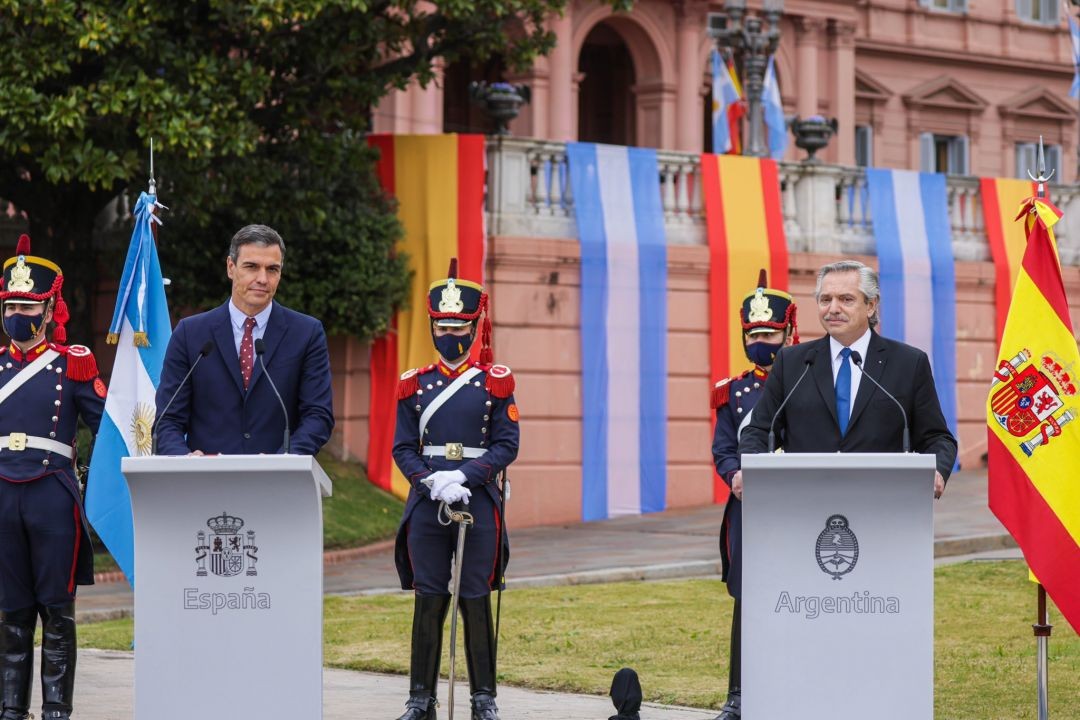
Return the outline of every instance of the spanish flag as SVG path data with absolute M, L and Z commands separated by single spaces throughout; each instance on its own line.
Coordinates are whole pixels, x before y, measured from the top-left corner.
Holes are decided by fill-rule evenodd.
M 408 255 L 413 276 L 408 307 L 395 315 L 388 335 L 375 341 L 371 348 L 369 418 L 368 477 L 374 484 L 404 499 L 410 487 L 393 463 L 391 455 L 396 419 L 396 384 L 400 375 L 410 369 L 428 365 L 436 360 L 426 308 L 426 293 L 431 281 L 445 277 L 451 257 L 458 257 L 460 278 L 483 282 L 485 243 L 484 217 L 485 139 L 482 135 L 441 135 L 369 135 L 369 144 L 382 152 L 376 169 L 383 188 L 396 198 L 404 235 L 398 249 Z
M 1024 226 L 1015 221 L 1012 213 L 1014 209 L 1036 194 L 1036 184 L 1028 180 L 992 178 L 980 178 L 980 190 L 985 225 L 992 258 L 995 268 L 996 339 L 1000 341 L 1011 301 L 1012 291 L 1016 283 L 1027 242 Z
M 989 507 L 1017 541 L 1034 576 L 1038 578 L 1072 627 L 1080 632 L 1080 505 L 1080 485 L 1074 476 L 1080 465 L 1080 427 L 1077 394 L 1080 353 L 1074 336 L 1052 228 L 1062 213 L 1044 199 L 1030 198 L 1023 202 L 1017 220 L 1022 218 L 1028 239 L 1018 274 L 987 401 Z
M 710 309 L 710 368 L 713 381 L 729 377 L 752 367 L 745 354 L 739 312 L 744 296 L 754 290 L 761 269 L 766 269 L 769 287 L 784 291 L 788 289 L 788 252 L 784 233 L 778 167 L 774 160 L 730 155 L 703 154 L 701 158 L 703 192 L 710 257 L 709 295 Z M 714 501 L 723 502 L 727 496 L 727 486 L 714 475 Z

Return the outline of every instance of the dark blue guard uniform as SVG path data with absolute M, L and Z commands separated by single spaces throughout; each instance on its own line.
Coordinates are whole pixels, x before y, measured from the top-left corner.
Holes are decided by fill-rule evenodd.
M 456 278 L 456 263 L 452 263 L 448 278 L 431 284 L 428 309 L 440 358 L 438 363 L 406 372 L 399 380 L 396 428 L 393 450 L 394 461 L 411 486 L 397 539 L 396 562 L 403 589 L 414 589 L 415 595 L 409 699 L 400 720 L 434 720 L 443 627 L 450 604 L 449 586 L 458 532 L 458 524 L 439 522 L 441 499 L 456 497 L 458 485 L 470 492 L 467 508 L 476 522 L 466 531 L 459 594 L 474 720 L 496 720 L 495 648 L 490 599 L 491 590 L 500 587 L 509 552 L 502 516 L 499 476 L 517 456 L 520 435 L 512 372 L 505 366 L 491 364 L 490 322 L 484 317 L 480 361 L 451 366 L 468 353 L 489 300 L 480 285 Z M 470 328 L 470 335 L 436 335 L 435 328 Z M 454 489 L 444 497 L 439 484 L 427 485 L 440 477 Z
M 66 340 L 67 309 L 60 292 L 64 277 L 55 263 L 30 255 L 29 238 L 22 236 L 15 257 L 6 261 L 0 299 L 4 303 L 4 332 L 26 348 L 24 352 L 13 342 L 0 349 L 0 396 L 7 394 L 0 405 L 0 694 L 3 720 L 27 717 L 33 665 L 33 638 L 38 614 L 43 617 L 42 656 L 43 718 L 68 718 L 71 711 L 76 655 L 74 609 L 76 585 L 93 583 L 93 555 L 76 472 L 74 445 L 79 416 L 96 435 L 104 407 L 106 389 L 90 350 L 80 345 L 67 346 L 45 340 L 45 328 L 50 318 L 56 323 L 53 339 Z M 33 316 L 7 314 L 7 308 L 39 305 L 42 312 Z
M 776 355 L 783 345 L 798 342 L 795 304 L 789 294 L 766 287 L 766 274 L 762 269 L 757 288 L 745 297 L 740 310 L 745 351 L 755 367 L 737 376 L 720 380 L 712 389 L 711 404 L 717 414 L 712 449 L 716 472 L 730 488 L 734 474 L 742 467 L 738 451 L 740 430 L 748 421 L 752 410 L 762 395 L 765 382 Z M 741 717 L 741 625 L 742 531 L 741 501 L 731 494 L 726 505 L 720 535 L 720 547 L 723 571 L 722 577 L 735 601 L 731 632 L 728 699 L 717 720 L 733 720 Z M 775 343 L 758 342 L 752 336 L 784 330 L 783 342 Z

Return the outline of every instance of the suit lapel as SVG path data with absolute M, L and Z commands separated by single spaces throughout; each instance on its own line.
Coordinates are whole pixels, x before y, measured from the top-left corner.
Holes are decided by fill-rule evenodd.
M 214 318 L 212 325 L 213 336 L 219 353 L 226 371 L 232 378 L 238 391 L 243 394 L 243 385 L 240 367 L 239 359 L 235 351 L 235 340 L 232 328 L 231 319 L 227 301 L 218 311 L 218 316 Z
M 265 348 L 261 364 L 256 356 L 249 388 L 249 392 L 253 389 L 262 375 L 262 364 L 269 366 L 274 355 L 287 331 L 287 324 L 281 307 L 275 300 L 263 337 Z
M 872 373 L 873 378 L 879 382 L 884 373 L 887 357 L 885 344 L 877 334 L 872 332 L 867 351 L 867 356 L 864 360 L 863 367 L 864 374 Z M 878 391 L 876 385 L 870 380 L 861 379 L 849 422 L 849 431 L 869 402 L 874 393 Z
M 827 335 L 818 341 L 819 342 L 812 372 L 815 381 L 824 403 L 835 423 L 837 422 L 835 390 L 832 372 L 832 361 L 830 347 L 829 336 Z

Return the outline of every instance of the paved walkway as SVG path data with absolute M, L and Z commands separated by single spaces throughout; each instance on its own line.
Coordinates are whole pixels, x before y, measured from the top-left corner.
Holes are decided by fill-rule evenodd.
M 133 720 L 132 690 L 134 666 L 132 653 L 84 649 L 79 655 L 75 715 L 79 720 Z M 404 700 L 408 694 L 407 677 L 327 669 L 324 673 L 324 720 L 376 720 L 395 718 L 404 710 Z M 542 692 L 501 686 L 498 697 L 503 716 L 515 720 L 604 720 L 615 713 L 610 698 L 575 694 Z M 715 717 L 717 712 L 650 704 L 646 704 L 642 711 L 642 720 L 707 720 Z M 469 718 L 467 681 L 455 694 L 455 718 Z M 442 680 L 440 689 L 443 705 L 439 716 L 446 719 L 446 681 Z M 30 707 L 37 714 L 37 698 Z
M 512 533 L 513 551 L 508 585 L 515 587 L 657 579 L 713 575 L 719 572 L 717 537 L 723 507 L 710 506 L 585 524 L 523 529 Z M 956 474 L 942 499 L 935 504 L 935 554 L 939 562 L 980 557 L 1016 557 L 1013 543 L 987 508 L 985 471 Z M 84 650 L 79 659 L 77 716 L 82 720 L 129 720 L 132 716 L 132 654 Z M 401 712 L 408 685 L 405 677 L 326 669 L 324 676 L 325 719 L 332 720 L 361 717 L 392 718 Z M 614 713 L 609 698 L 533 691 L 500 687 L 501 704 L 515 720 L 602 720 Z M 368 594 L 400 592 L 388 542 L 370 550 L 326 565 L 324 586 L 328 594 Z M 77 612 L 83 621 L 131 614 L 133 594 L 125 583 L 112 582 L 80 589 Z M 649 704 L 642 712 L 643 720 L 705 720 L 715 717 L 715 712 Z M 468 717 L 467 696 L 460 694 L 456 716 Z

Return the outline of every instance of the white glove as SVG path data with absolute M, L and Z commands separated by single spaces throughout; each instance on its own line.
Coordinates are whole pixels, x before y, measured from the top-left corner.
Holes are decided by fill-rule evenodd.
M 461 501 L 468 505 L 468 498 L 471 497 L 471 491 L 463 485 L 459 483 L 452 483 L 441 490 L 440 497 L 435 499 L 440 499 L 448 504 L 452 504 Z
M 430 482 L 430 495 L 432 499 L 439 500 L 439 496 L 444 488 L 450 484 L 457 482 L 456 478 L 452 477 L 450 472 L 446 471 L 437 471 L 425 478 L 425 483 Z

